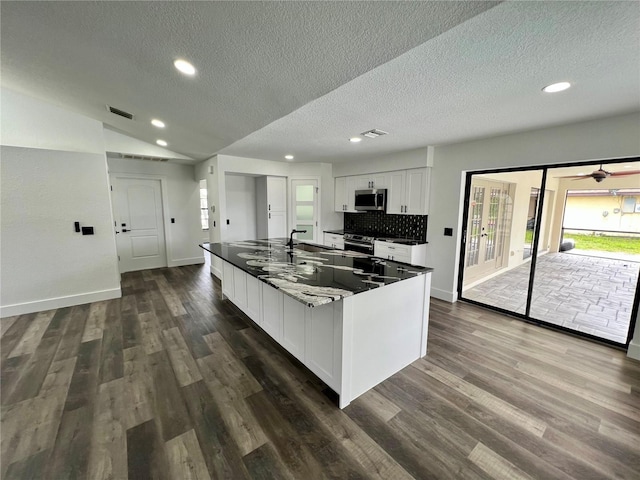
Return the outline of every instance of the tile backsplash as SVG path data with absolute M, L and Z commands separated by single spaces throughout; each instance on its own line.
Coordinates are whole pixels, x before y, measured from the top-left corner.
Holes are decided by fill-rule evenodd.
M 377 211 L 369 211 L 371 212 L 351 213 L 344 213 L 344 229 L 364 234 L 381 234 L 398 237 L 415 239 L 422 241 L 426 241 L 427 231 L 427 222 L 428 216 L 424 215 L 405 215 L 387 214 Z

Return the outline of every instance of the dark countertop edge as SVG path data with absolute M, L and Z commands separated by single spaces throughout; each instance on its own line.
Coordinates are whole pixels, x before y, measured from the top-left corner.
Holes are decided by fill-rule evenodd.
M 240 266 L 227 260 L 226 259 L 207 249 L 204 245 L 211 243 L 227 243 L 225 242 L 207 242 L 198 245 L 199 247 L 222 260 L 227 262 L 262 282 L 277 290 L 280 290 L 284 294 L 310 308 L 317 307 L 337 301 L 342 300 L 345 298 L 365 292 L 352 293 L 351 295 L 341 296 L 340 297 L 329 301 L 316 304 L 310 303 L 292 295 L 266 280 L 260 276 L 256 276 L 253 272 L 247 269 L 246 265 Z M 434 267 L 424 267 L 393 261 L 395 263 L 405 265 L 409 267 L 419 268 L 425 270 L 418 275 L 423 275 L 434 271 Z M 323 248 L 327 250 L 334 250 L 341 251 L 341 249 L 337 249 L 317 244 L 309 243 L 309 245 Z M 297 242 L 304 244 L 307 242 Z M 331 297 L 323 297 L 327 299 Z
M 324 302 L 315 304 L 304 301 L 297 297 L 288 293 L 277 286 L 267 281 L 261 276 L 257 276 L 251 271 L 243 267 L 229 261 L 206 248 L 203 244 L 199 244 L 199 247 L 224 261 L 226 261 L 235 267 L 238 268 L 254 278 L 271 287 L 282 292 L 284 294 L 310 308 L 318 307 L 327 304 L 344 299 L 344 298 L 355 295 L 355 294 L 345 296 L 341 296 L 339 298 Z M 322 247 L 328 250 L 337 250 L 329 247 Z M 314 246 L 322 246 L 320 245 L 310 244 Z M 323 297 L 327 299 L 331 297 Z

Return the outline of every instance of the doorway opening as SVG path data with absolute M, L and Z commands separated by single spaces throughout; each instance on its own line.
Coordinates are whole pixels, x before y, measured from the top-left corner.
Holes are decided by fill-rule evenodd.
M 520 317 L 526 320 L 619 345 L 629 344 L 639 304 L 638 280 L 640 270 L 640 160 L 627 161 L 612 161 L 605 163 L 608 178 L 598 181 L 587 172 L 595 171 L 600 164 L 565 165 L 468 173 L 465 201 L 465 226 L 460 265 L 459 298 Z M 483 213 L 491 210 L 488 192 L 492 185 L 509 185 L 500 192 L 504 198 L 505 213 L 501 213 L 500 202 L 496 201 L 495 215 Z M 595 240 L 606 243 L 607 247 L 592 247 Z

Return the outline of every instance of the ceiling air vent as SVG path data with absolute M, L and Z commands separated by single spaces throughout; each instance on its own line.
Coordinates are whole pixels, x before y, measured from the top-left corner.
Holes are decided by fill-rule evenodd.
M 158 157 L 147 156 L 135 155 L 127 154 L 123 154 L 122 153 L 121 158 L 125 159 L 142 160 L 147 161 L 164 162 L 168 162 L 169 160 L 168 158 Z
M 372 129 L 372 130 L 364 132 L 360 135 L 370 138 L 376 138 L 380 136 L 386 135 L 389 133 L 384 131 L 376 129 Z
M 133 118 L 133 114 L 124 111 L 114 107 L 107 105 L 107 109 L 112 113 L 121 116 L 130 120 L 134 119 Z

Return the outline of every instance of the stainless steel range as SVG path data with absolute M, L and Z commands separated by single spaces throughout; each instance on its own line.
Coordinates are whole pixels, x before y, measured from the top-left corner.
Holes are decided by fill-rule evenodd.
M 344 233 L 344 245 L 346 250 L 350 250 L 368 254 L 373 256 L 374 252 L 374 245 L 375 237 L 349 233 Z

